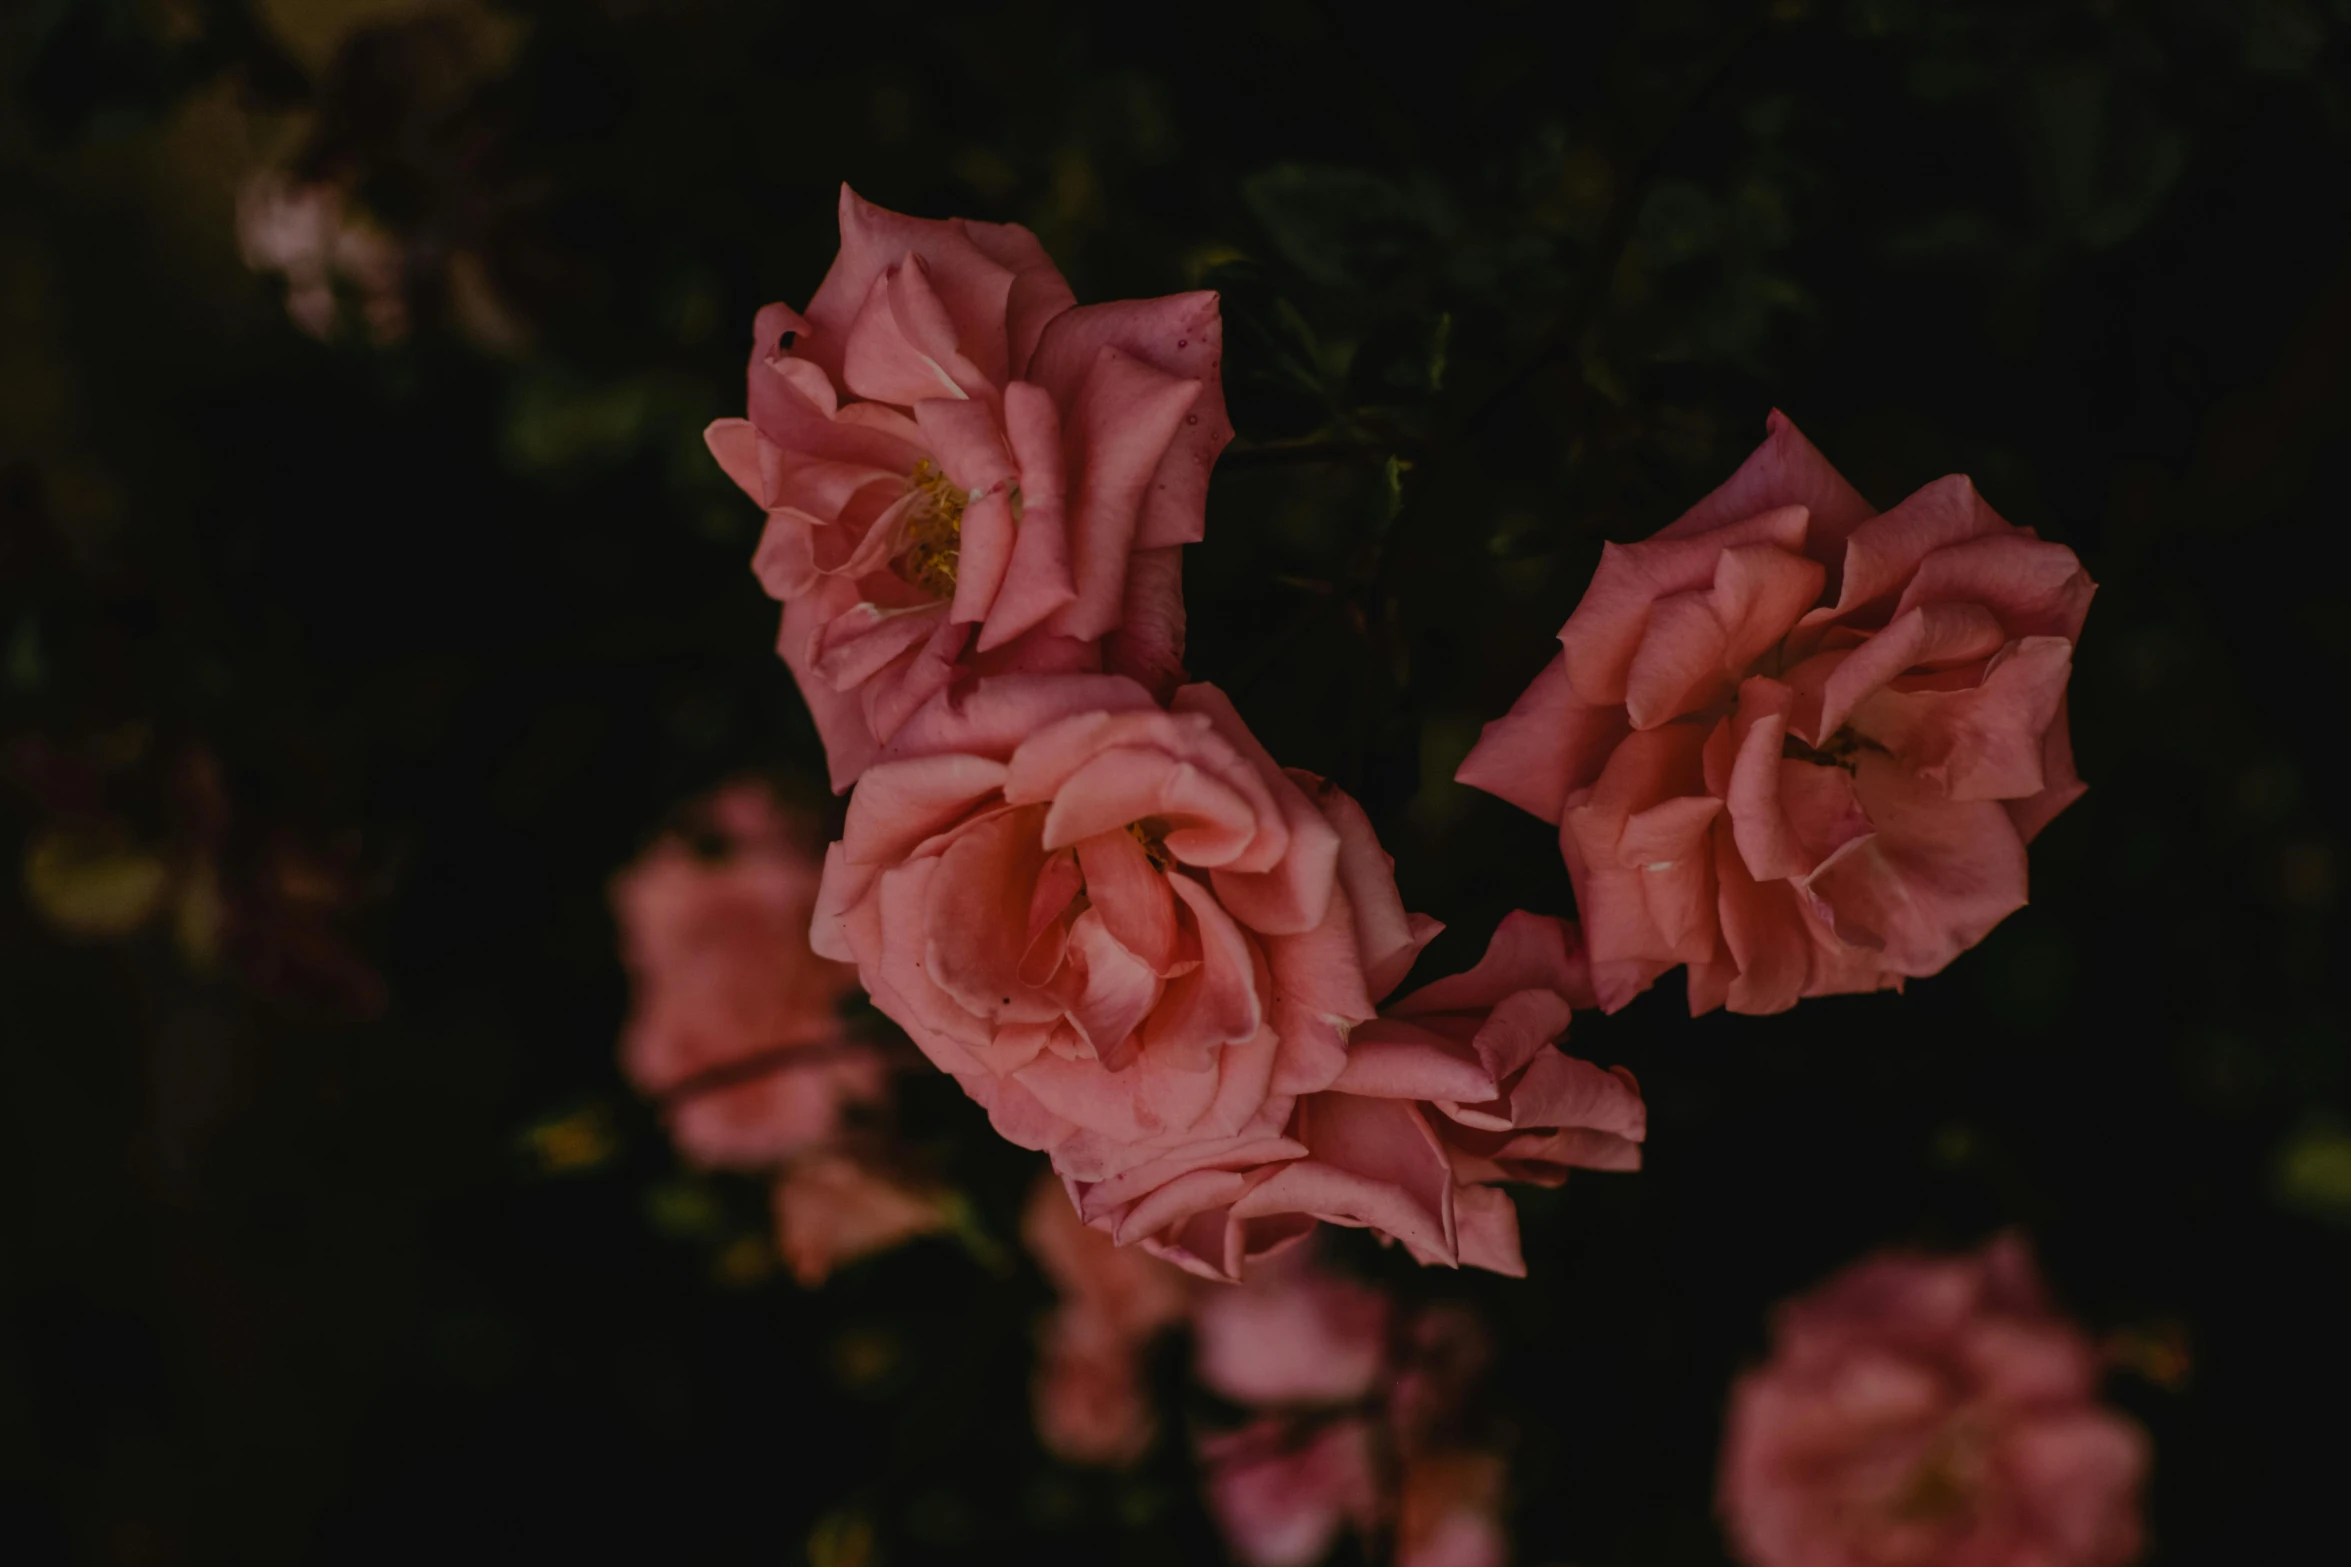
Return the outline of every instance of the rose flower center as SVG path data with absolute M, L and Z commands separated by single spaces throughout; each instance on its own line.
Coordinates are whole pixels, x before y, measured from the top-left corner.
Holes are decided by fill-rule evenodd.
M 969 496 L 929 459 L 918 461 L 907 483 L 915 498 L 906 521 L 906 545 L 893 564 L 902 579 L 941 598 L 953 597 L 956 585 L 962 515 Z
M 1964 1424 L 1942 1435 L 1892 1498 L 1887 1510 L 1895 1520 L 1905 1523 L 1933 1525 L 1955 1519 L 1970 1510 L 1973 1500 L 1974 1476 L 1981 1467 L 1977 1435 Z
M 1175 864 L 1175 856 L 1166 846 L 1165 839 L 1172 825 L 1160 817 L 1150 816 L 1128 823 L 1125 830 L 1141 847 L 1154 866 L 1162 872 L 1170 870 Z
M 1837 767 L 1849 773 L 1857 771 L 1859 753 L 1864 750 L 1883 751 L 1883 747 L 1863 736 L 1848 725 L 1841 728 L 1820 747 L 1809 746 L 1791 734 L 1783 738 L 1782 759 L 1805 761 L 1815 765 Z

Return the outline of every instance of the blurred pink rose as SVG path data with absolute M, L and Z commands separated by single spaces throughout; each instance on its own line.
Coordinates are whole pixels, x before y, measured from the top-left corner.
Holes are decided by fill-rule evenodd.
M 1297 1247 L 1229 1289 L 1203 1290 L 1195 1314 L 1195 1371 L 1202 1386 L 1251 1413 L 1239 1429 L 1204 1435 L 1198 1445 L 1210 1509 L 1238 1558 L 1257 1567 L 1320 1560 L 1347 1526 L 1366 1534 L 1392 1528 L 1398 1567 L 1499 1567 L 1509 1552 L 1500 1516 L 1506 1468 L 1498 1453 L 1464 1440 L 1466 1400 L 1487 1355 L 1483 1326 L 1464 1307 L 1440 1305 L 1405 1315 L 1378 1289 L 1325 1270 L 1310 1247 Z
M 1515 1210 L 1497 1183 L 1561 1184 L 1570 1168 L 1636 1169 L 1646 1109 L 1630 1072 L 1600 1068 L 1554 1049 L 1576 1001 L 1589 998 L 1590 982 L 1572 924 L 1518 912 L 1504 919 L 1476 968 L 1421 988 L 1350 1030 L 1344 1065 L 1323 1089 L 1298 1098 L 1277 1140 L 1254 1146 L 1184 1151 L 1075 1187 L 1087 1220 L 1211 1278 L 1238 1279 L 1248 1264 L 1297 1242 L 1320 1221 L 1362 1227 L 1398 1241 L 1421 1263 L 1475 1266 L 1523 1276 Z M 1434 927 L 1423 921 L 1385 958 L 1362 955 L 1377 994 L 1396 984 Z M 1341 841 L 1377 847 L 1355 803 L 1328 789 L 1316 801 L 1339 826 Z M 1377 925 L 1358 919 L 1359 938 Z
M 1373 1016 L 1365 973 L 1400 972 L 1423 927 L 1407 922 L 1377 845 L 1349 845 L 1293 777 L 1277 768 L 1214 687 L 1184 686 L 1163 711 L 1143 688 L 1118 676 L 998 677 L 907 726 L 852 796 L 843 840 L 831 848 L 813 934 L 819 952 L 855 962 L 873 1000 L 982 1106 L 1009 1141 L 1047 1151 L 1064 1178 L 1094 1183 L 1182 1162 L 1189 1170 L 1304 1152 L 1282 1135 L 1295 1096 L 1327 1086 L 1347 1063 L 1344 1029 Z
M 2097 1356 L 2083 1334 L 2050 1311 L 2025 1247 L 2010 1235 L 1969 1256 L 1943 1259 L 1893 1252 L 1864 1261 L 1778 1313 L 1772 1357 L 1732 1388 L 1722 1460 L 1719 1506 L 1740 1555 L 1754 1567 L 2119 1567 L 2140 1551 L 2138 1493 L 2149 1455 L 2142 1432 L 2096 1402 Z
M 1380 1291 L 1317 1266 L 1309 1249 L 1298 1248 L 1258 1269 L 1236 1287 L 1204 1291 L 1195 1314 L 1195 1372 L 1200 1382 L 1226 1400 L 1253 1407 L 1356 1403 L 1385 1383 L 1389 1358 L 1390 1301 Z
M 1019 671 L 1105 669 L 1135 677 L 1163 697 L 1181 680 L 1183 617 L 1178 547 L 1201 539 L 1208 472 L 1231 433 L 1220 388 L 1221 318 L 1213 292 L 1080 306 L 1032 234 L 1018 225 L 916 219 L 874 207 L 843 187 L 840 253 L 804 314 L 775 303 L 759 312 L 749 370 L 749 419 L 718 420 L 707 433 L 712 454 L 769 516 L 754 568 L 785 608 L 779 650 L 797 678 L 827 747 L 835 789 L 847 789 L 914 710 L 963 676 Z
M 950 1228 L 952 1195 L 905 1178 L 847 1154 L 828 1150 L 794 1158 L 778 1175 L 772 1193 L 778 1249 L 797 1282 L 810 1289 L 822 1283 L 837 1267 Z
M 1962 476 L 1941 479 L 1879 516 L 1776 411 L 1765 442 L 1727 483 L 1649 541 L 1606 547 L 1590 587 L 1560 633 L 1561 652 L 1471 752 L 1458 777 L 1559 825 L 1601 1005 L 1615 1011 L 1674 965 L 1687 964 L 1692 1011 L 1778 1012 L 1806 996 L 1884 988 L 1939 971 L 2027 899 L 2026 843 L 2084 790 L 2073 768 L 2064 703 L 2073 650 L 2094 589 L 2071 550 L 2001 520 Z
M 1362 1416 L 1344 1416 L 1323 1421 L 1265 1417 L 1237 1429 L 1204 1436 L 1198 1444 L 1209 1510 L 1234 1555 L 1248 1567 L 1310 1567 L 1328 1555 L 1344 1528 L 1371 1531 L 1379 1515 L 1374 1423 Z
M 613 905 L 635 994 L 621 1044 L 622 1067 L 638 1090 L 662 1101 L 671 1133 L 689 1159 L 704 1166 L 763 1169 L 836 1136 L 846 1106 L 880 1100 L 886 1080 L 878 1057 L 847 1039 L 836 1006 L 857 984 L 854 970 L 815 955 L 807 934 L 821 873 L 808 830 L 787 815 L 762 783 L 731 783 L 694 808 L 703 846 L 675 833 L 663 837 L 613 882 Z
M 1034 1187 L 1021 1224 L 1023 1241 L 1057 1289 L 1060 1301 L 1041 1326 L 1033 1405 L 1039 1437 L 1048 1450 L 1072 1463 L 1123 1466 L 1144 1456 L 1156 1434 L 1158 1422 L 1144 1385 L 1142 1359 L 1152 1338 L 1187 1315 L 1194 1283 L 1179 1270 L 1136 1249 L 1122 1248 L 1079 1221 L 1061 1184 L 1047 1174 Z

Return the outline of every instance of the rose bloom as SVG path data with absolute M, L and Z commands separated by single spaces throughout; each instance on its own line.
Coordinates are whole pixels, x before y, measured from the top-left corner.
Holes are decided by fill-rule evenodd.
M 1771 1358 L 1732 1388 L 1722 1460 L 1718 1503 L 1739 1553 L 1752 1567 L 2121 1567 L 2140 1549 L 2138 1494 L 2148 1458 L 2139 1428 L 2096 1403 L 2097 1356 L 2081 1332 L 2051 1312 L 2025 1247 L 2010 1235 L 1969 1256 L 1942 1259 L 1895 1252 L 1863 1261 L 1815 1292 L 1780 1308 Z
M 1366 975 L 1400 973 L 1428 925 L 1406 919 L 1377 845 L 1348 844 L 1295 779 L 1274 765 L 1214 687 L 1185 686 L 1164 711 L 1141 686 L 1117 676 L 1001 676 L 906 727 L 852 795 L 843 838 L 830 849 L 813 934 L 819 952 L 854 962 L 872 998 L 986 1110 L 1001 1135 L 1049 1154 L 1065 1179 L 1091 1182 L 1176 1159 L 1253 1161 L 1292 1146 L 1281 1135 L 1296 1095 L 1327 1086 L 1346 1064 L 1345 1027 L 1373 1016 Z
M 1942 479 L 1877 515 L 1782 415 L 1772 414 L 1767 439 L 1730 480 L 1650 541 L 1606 547 L 1589 589 L 1559 634 L 1561 652 L 1470 753 L 1458 777 L 1559 825 L 1601 1005 L 1615 1011 L 1675 964 L 1688 965 L 1691 1009 L 1773 1013 L 1806 996 L 1887 988 L 1937 972 L 2027 900 L 2026 843 L 2084 790 L 2073 768 L 2064 704 L 2073 650 L 2094 589 L 2071 550 L 2001 520 L 1962 476 Z
M 950 1194 L 907 1179 L 847 1153 L 828 1149 L 795 1158 L 779 1174 L 771 1192 L 778 1250 L 797 1281 L 804 1287 L 815 1288 L 840 1266 L 949 1228 Z
M 703 1166 L 763 1169 L 836 1136 L 848 1106 L 880 1100 L 886 1081 L 879 1058 L 846 1037 L 837 1006 L 856 986 L 855 970 L 814 954 L 807 935 L 821 868 L 804 827 L 786 814 L 763 784 L 731 783 L 692 809 L 701 845 L 678 833 L 665 835 L 614 880 L 612 899 L 634 997 L 620 1045 L 623 1069 L 640 1092 L 662 1101 L 670 1131 L 687 1158 Z
M 1600 1068 L 1553 1048 L 1576 1002 L 1590 1005 L 1591 981 L 1572 924 L 1519 912 L 1503 920 L 1477 967 L 1421 988 L 1351 1030 L 1343 1065 L 1324 1090 L 1301 1095 L 1274 1140 L 1188 1150 L 1072 1186 L 1086 1220 L 1209 1278 L 1238 1279 L 1249 1264 L 1295 1243 L 1322 1221 L 1372 1229 L 1426 1264 L 1469 1265 L 1524 1276 L 1515 1210 L 1497 1183 L 1561 1184 L 1571 1168 L 1635 1170 L 1645 1132 L 1645 1107 L 1630 1072 Z M 1359 808 L 1333 789 L 1319 796 L 1368 881 L 1388 871 Z M 1367 951 L 1363 965 L 1381 994 L 1398 982 L 1409 959 L 1374 962 Z M 1416 926 L 1413 953 L 1434 929 Z
M 717 421 L 706 438 L 721 466 L 769 515 L 754 570 L 785 607 L 779 644 L 826 743 L 835 789 L 847 789 L 913 711 L 960 678 L 1018 670 L 1101 670 L 1130 674 L 1163 696 L 1179 682 L 1183 621 L 1178 547 L 1201 539 L 1209 469 L 1231 433 L 1220 386 L 1221 318 L 1211 292 L 1081 306 L 1031 233 L 1018 225 L 916 219 L 877 208 L 842 189 L 839 254 L 804 313 L 773 303 L 758 313 L 749 371 L 748 418 Z
M 1041 1325 L 1032 1400 L 1039 1438 L 1049 1451 L 1072 1463 L 1119 1467 L 1142 1458 L 1156 1436 L 1158 1423 L 1144 1385 L 1143 1357 L 1151 1341 L 1164 1329 L 1182 1320 L 1191 1306 L 1192 1281 L 1179 1270 L 1136 1249 L 1122 1248 L 1079 1221 L 1058 1181 L 1046 1175 L 1035 1186 L 1021 1220 L 1023 1241 L 1057 1290 L 1061 1300 Z

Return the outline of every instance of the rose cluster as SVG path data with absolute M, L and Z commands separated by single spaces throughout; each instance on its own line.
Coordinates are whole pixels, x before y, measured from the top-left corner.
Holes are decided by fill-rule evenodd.
M 1557 1050 L 1573 1006 L 1594 1004 L 1590 970 L 1573 926 L 1524 914 L 1504 923 L 1477 969 L 1390 1001 L 1438 923 L 1404 909 L 1389 860 L 1360 806 L 1325 780 L 1279 765 L 1220 690 L 1184 679 L 1180 547 L 1203 537 L 1209 471 L 1231 433 L 1221 391 L 1222 322 L 1213 293 L 1080 306 L 1033 236 L 1018 225 L 914 219 L 842 192 L 840 253 L 804 311 L 775 303 L 759 313 L 748 371 L 747 416 L 710 427 L 711 452 L 768 516 L 754 567 L 783 610 L 779 649 L 814 715 L 848 818 L 827 856 L 810 935 L 1014 1143 L 1046 1152 L 1085 1223 L 1208 1277 L 1229 1280 L 1325 1221 L 1372 1229 L 1425 1262 L 1524 1271 L 1506 1181 L 1559 1182 L 1570 1167 L 1633 1168 L 1646 1121 L 1636 1085 Z

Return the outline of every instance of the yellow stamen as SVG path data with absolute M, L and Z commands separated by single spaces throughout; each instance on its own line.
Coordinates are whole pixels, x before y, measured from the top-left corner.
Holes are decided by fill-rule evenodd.
M 955 592 L 962 516 L 968 496 L 929 459 L 918 462 L 908 481 L 915 498 L 907 519 L 907 544 L 895 563 L 901 578 L 942 598 L 951 598 Z
M 1142 848 L 1155 867 L 1164 872 L 1172 868 L 1175 863 L 1175 857 L 1163 841 L 1172 826 L 1162 818 L 1147 817 L 1127 824 L 1126 831 Z

